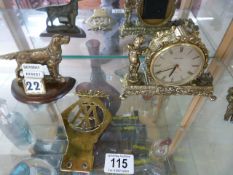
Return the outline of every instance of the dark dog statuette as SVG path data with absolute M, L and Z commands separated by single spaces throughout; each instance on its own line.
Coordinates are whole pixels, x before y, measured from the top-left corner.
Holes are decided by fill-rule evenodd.
M 13 94 L 16 99 L 22 102 L 27 103 L 47 103 L 56 100 L 60 98 L 70 91 L 73 87 L 75 83 L 75 79 L 68 77 L 64 77 L 59 74 L 59 65 L 62 59 L 62 52 L 61 45 L 68 44 L 70 40 L 70 36 L 65 36 L 57 34 L 52 37 L 50 44 L 46 48 L 33 49 L 25 51 L 21 51 L 0 56 L 0 59 L 12 60 L 16 60 L 17 64 L 16 73 L 16 79 L 12 83 L 11 89 Z M 44 74 L 43 80 L 46 91 L 44 94 L 40 94 L 28 95 L 24 89 L 23 83 L 25 79 L 23 72 L 23 65 L 29 65 L 27 64 L 39 65 L 47 68 L 49 74 Z
M 228 89 L 228 94 L 226 98 L 228 102 L 228 104 L 226 112 L 224 116 L 224 120 L 233 122 L 233 87 L 232 87 Z
M 41 36 L 51 36 L 52 34 L 59 33 L 69 35 L 75 37 L 86 37 L 86 35 L 84 31 L 75 25 L 76 17 L 78 14 L 78 0 L 71 0 L 68 4 L 62 5 L 56 5 L 38 8 L 37 10 L 42 11 L 46 11 L 47 13 L 46 25 L 47 27 L 46 29 L 47 33 L 42 33 Z M 55 19 L 58 19 L 59 23 L 59 25 L 55 25 L 54 23 Z

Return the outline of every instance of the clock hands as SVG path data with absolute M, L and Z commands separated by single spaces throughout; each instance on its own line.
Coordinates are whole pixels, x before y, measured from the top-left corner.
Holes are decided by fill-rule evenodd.
M 172 70 L 170 74 L 169 73 L 169 77 L 173 74 L 177 67 L 178 69 L 179 65 L 177 64 L 173 67 L 162 70 L 160 70 L 154 73 L 157 74 L 171 70 Z
M 179 65 L 177 63 L 172 70 L 169 75 L 170 78 L 171 76 Z
M 154 73 L 157 74 L 167 71 L 174 69 L 173 67 L 171 68 L 167 68 L 169 69 L 161 70 Z

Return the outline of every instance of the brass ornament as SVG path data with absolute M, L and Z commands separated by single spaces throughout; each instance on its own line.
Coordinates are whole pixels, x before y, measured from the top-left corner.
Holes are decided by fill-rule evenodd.
M 93 15 L 84 22 L 90 27 L 90 30 L 95 30 L 93 31 L 99 30 L 103 30 L 103 31 L 107 30 L 111 30 L 113 23 L 114 23 L 112 17 L 108 15 L 106 10 L 104 9 L 95 9 Z
M 41 36 L 46 36 L 44 37 L 51 36 L 52 34 L 59 33 L 69 35 L 75 37 L 86 37 L 86 35 L 84 31 L 80 28 L 76 26 L 76 18 L 78 14 L 78 1 L 80 0 L 70 0 L 70 2 L 66 4 L 58 5 L 52 5 L 38 8 L 36 9 L 40 11 L 44 11 L 47 13 L 46 26 L 47 26 L 46 29 L 47 33 L 42 33 Z M 59 23 L 55 25 L 54 23 L 55 19 L 57 19 Z
M 141 85 L 141 86 L 129 84 L 127 81 L 123 80 L 123 86 L 124 90 L 122 95 L 120 96 L 123 98 L 125 98 L 129 96 L 136 95 L 152 96 L 157 95 L 194 95 L 210 97 L 211 100 L 215 100 L 216 98 L 213 94 L 213 90 L 212 81 L 209 82 L 205 81 L 206 85 L 192 84 L 188 85 L 176 86 L 172 86 L 152 85 Z
M 191 83 L 191 81 L 202 75 L 207 66 L 208 58 L 208 51 L 206 47 L 202 42 L 200 37 L 199 36 L 198 27 L 190 20 L 184 20 L 182 25 L 174 26 L 172 26 L 169 30 L 161 31 L 157 32 L 155 37 L 153 38 L 149 44 L 148 51 L 146 57 L 146 61 L 147 73 L 149 81 L 154 81 L 158 84 L 167 85 L 167 84 L 159 82 L 155 77 L 155 74 L 151 73 L 153 72 L 153 67 L 157 56 L 161 56 L 163 51 L 165 50 L 169 50 L 173 47 L 178 46 L 187 46 L 196 50 L 197 50 L 202 60 L 202 62 L 201 66 L 199 66 L 198 74 L 192 76 L 191 75 L 189 80 L 185 82 L 186 84 Z M 183 82 L 179 84 L 184 84 L 184 82 Z
M 29 50 L 25 51 L 21 51 L 0 56 L 0 59 L 12 60 L 16 60 L 17 64 L 17 67 L 15 71 L 16 73 L 16 77 L 18 82 L 22 82 L 23 77 L 21 75 L 22 68 L 22 64 L 26 63 L 35 64 L 46 65 L 48 69 L 50 74 L 49 76 L 45 76 L 44 79 L 45 83 L 48 82 L 65 82 L 64 77 L 59 74 L 59 65 L 62 60 L 62 52 L 61 45 L 66 44 L 68 44 L 70 40 L 70 36 L 64 36 L 59 34 L 55 34 L 52 38 L 50 43 L 47 47 L 43 48 Z
M 44 48 L 34 49 L 12 53 L 0 56 L 0 59 L 16 60 L 17 64 L 16 73 L 16 78 L 12 81 L 11 88 L 12 95 L 19 101 L 25 103 L 40 104 L 45 103 L 49 103 L 63 97 L 65 95 L 72 89 L 75 84 L 76 80 L 71 77 L 65 77 L 59 74 L 59 65 L 62 60 L 62 50 L 61 45 L 69 43 L 70 37 L 59 34 L 55 34 L 52 38 L 50 44 Z
M 226 98 L 228 102 L 228 104 L 226 112 L 224 116 L 224 120 L 227 121 L 228 121 L 232 122 L 233 120 L 233 87 L 232 87 L 228 89 L 228 94 Z
M 124 8 L 125 12 L 125 21 L 123 25 L 122 25 L 120 29 L 120 33 L 122 37 L 129 35 L 133 35 L 144 34 L 146 35 L 149 34 L 153 35 L 156 31 L 165 30 L 169 28 L 175 23 L 180 23 L 177 21 L 171 21 L 175 11 L 175 1 L 173 0 L 169 0 L 166 11 L 165 18 L 163 19 L 143 19 L 142 15 L 144 6 L 144 0 L 126 0 Z M 133 12 L 135 11 L 136 13 L 136 21 L 132 21 Z
M 142 45 L 144 41 L 144 37 L 142 35 L 138 35 L 134 40 L 132 44 L 128 44 L 128 56 L 130 64 L 129 67 L 128 81 L 132 83 L 138 83 L 140 80 L 140 75 L 138 71 L 140 66 L 140 61 L 139 57 L 143 54 L 144 50 L 141 46 Z
M 124 89 L 123 93 L 120 97 L 124 98 L 131 95 L 140 95 L 138 94 L 147 95 L 195 95 L 206 96 L 211 98 L 211 100 L 215 100 L 216 98 L 213 94 L 213 77 L 208 73 L 204 73 L 207 66 L 208 56 L 208 52 L 205 46 L 199 37 L 198 27 L 190 20 L 183 20 L 182 24 L 174 26 L 167 30 L 157 32 L 150 42 L 147 48 L 144 48 L 144 52 L 141 54 L 145 55 L 145 59 L 141 66 L 143 71 L 138 71 L 137 74 L 140 79 L 134 82 L 129 78 L 133 76 L 132 71 L 129 71 L 122 81 Z M 192 48 L 197 49 L 197 53 L 200 53 L 200 60 L 202 61 L 195 75 L 192 75 L 184 81 L 175 83 L 170 83 L 159 81 L 156 77 L 154 71 L 154 65 L 156 61 L 157 56 L 160 56 L 164 50 L 168 51 L 173 47 L 179 45 L 186 45 Z M 176 65 L 172 70 L 168 69 L 172 74 L 179 65 Z M 142 48 L 136 48 L 136 52 L 140 52 Z M 138 62 L 134 65 L 138 64 Z M 129 57 L 130 60 L 130 54 Z
M 69 146 L 67 151 L 63 158 L 61 167 L 61 171 L 72 172 L 87 172 L 93 169 L 93 164 L 94 160 L 93 151 L 95 143 L 97 142 L 100 136 L 110 123 L 112 118 L 111 114 L 100 99 L 101 98 L 107 98 L 107 95 L 100 91 L 93 91 L 80 91 L 77 93 L 80 99 L 62 112 L 62 116 L 69 140 Z

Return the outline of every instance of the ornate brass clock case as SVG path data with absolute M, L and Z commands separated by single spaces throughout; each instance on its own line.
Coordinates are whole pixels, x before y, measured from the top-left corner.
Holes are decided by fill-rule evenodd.
M 228 90 L 228 96 L 227 94 L 226 98 L 228 102 L 228 104 L 226 112 L 224 116 L 224 120 L 227 121 L 228 121 L 232 122 L 233 120 L 233 87 L 230 87 Z
M 125 21 L 120 30 L 121 34 L 121 36 L 133 35 L 142 34 L 153 34 L 157 31 L 163 30 L 167 29 L 172 26 L 173 23 L 177 23 L 177 21 L 171 22 L 171 20 L 174 14 L 175 10 L 175 0 L 156 1 L 152 0 L 126 0 L 124 9 L 125 11 Z M 136 13 L 136 22 L 133 18 L 134 10 Z M 153 6 L 155 9 L 151 8 Z M 152 6 L 151 5 L 152 2 Z
M 121 97 L 126 97 L 130 95 L 140 95 L 138 94 L 147 95 L 196 95 L 207 96 L 214 100 L 217 98 L 213 95 L 212 76 L 208 73 L 204 73 L 207 66 L 208 56 L 208 52 L 205 46 L 199 37 L 198 27 L 190 20 L 183 20 L 182 24 L 172 26 L 169 30 L 160 31 L 156 33 L 143 53 L 145 56 L 145 61 L 140 65 L 142 72 L 138 68 L 136 73 L 140 79 L 135 82 L 130 81 L 131 73 L 130 68 L 128 73 L 123 81 L 124 91 Z M 182 68 L 185 70 L 186 66 L 190 66 L 194 72 L 188 71 L 182 72 Z M 169 67 L 170 61 L 173 65 Z M 157 76 L 160 74 L 164 76 L 161 77 Z M 133 68 L 133 63 L 129 65 Z M 137 50 L 141 50 L 141 48 L 136 48 Z M 167 77 L 165 76 L 167 71 Z M 184 75 L 185 72 L 188 75 Z
M 69 107 L 64 111 L 62 112 L 62 116 L 69 140 L 69 146 L 67 151 L 63 158 L 61 167 L 61 171 L 72 172 L 87 172 L 92 170 L 94 160 L 93 151 L 95 143 L 97 142 L 100 136 L 107 127 L 111 121 L 111 114 L 100 99 L 101 98 L 108 98 L 103 92 L 97 91 L 81 91 L 77 93 L 79 94 L 80 99 Z
M 207 66 L 208 56 L 208 51 L 203 43 L 199 37 L 198 27 L 194 25 L 194 23 L 190 20 L 185 20 L 183 24 L 177 26 L 173 26 L 168 30 L 157 32 L 155 38 L 153 38 L 149 45 L 148 50 L 146 57 L 147 75 L 150 82 L 154 82 L 157 84 L 166 86 L 169 85 L 182 85 L 190 83 L 202 75 Z M 160 68 L 157 66 L 162 66 L 162 64 L 171 64 L 168 62 L 172 62 L 177 68 L 181 67 L 183 70 L 186 67 L 192 68 L 194 65 L 196 69 L 192 72 L 188 71 L 186 77 L 182 80 L 174 82 L 168 82 L 160 80 L 156 74 L 154 70 Z M 184 74 L 187 72 L 183 72 L 182 73 L 180 69 L 180 74 Z M 174 73 L 176 67 L 174 67 L 174 71 L 171 73 Z M 190 55 L 193 58 L 189 59 Z
M 152 54 L 149 59 L 151 60 L 151 61 L 148 66 L 149 71 L 148 74 L 150 74 L 156 83 L 156 84 L 160 84 L 165 86 L 170 85 L 183 85 L 188 83 L 192 81 L 201 75 L 206 66 L 207 62 L 207 59 L 202 50 L 194 44 L 178 42 L 178 43 L 170 45 L 167 47 L 165 47 L 157 52 L 153 53 Z M 177 51 L 175 50 L 179 49 L 178 53 L 182 51 L 182 55 L 180 55 L 174 58 L 173 56 L 175 55 L 173 50 Z M 197 52 L 194 54 L 199 54 L 192 57 L 193 54 L 186 55 L 187 50 L 189 52 Z M 173 65 L 172 65 L 168 63 L 170 61 L 164 61 L 164 63 L 160 63 L 162 59 L 170 60 L 171 61 Z M 166 58 L 161 55 L 164 55 L 169 52 L 170 57 Z M 166 64 L 166 68 L 163 70 L 158 70 L 159 68 L 164 66 Z M 168 73 L 170 74 L 168 75 L 163 75 L 164 71 Z M 176 70 L 179 69 L 178 76 L 176 72 Z M 190 60 L 190 56 L 195 59 Z M 172 61 L 172 59 L 176 59 L 178 61 Z M 167 78 L 171 76 L 171 79 Z M 171 65 L 167 67 L 167 65 Z M 196 68 L 193 70 L 191 69 Z

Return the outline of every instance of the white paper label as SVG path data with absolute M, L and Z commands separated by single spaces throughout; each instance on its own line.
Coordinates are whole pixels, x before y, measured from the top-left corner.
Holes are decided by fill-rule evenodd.
M 134 174 L 134 157 L 133 155 L 125 154 L 115 154 L 107 153 L 105 156 L 105 160 L 104 171 L 105 173 L 120 174 Z
M 24 63 L 23 65 L 22 63 L 22 68 L 23 72 L 27 71 L 34 72 L 41 72 L 45 75 L 50 75 L 47 65 L 35 64 L 30 64 Z
M 112 13 L 115 14 L 117 14 L 124 13 L 124 9 L 112 9 Z
M 34 71 L 30 70 L 24 70 L 23 72 L 24 78 L 37 78 L 41 79 L 44 78 L 44 74 L 42 72 L 33 70 Z
M 34 95 L 45 94 L 46 91 L 45 90 L 44 83 L 42 79 L 34 78 L 36 79 L 32 78 L 25 78 L 23 81 L 24 89 L 26 94 L 30 95 Z

